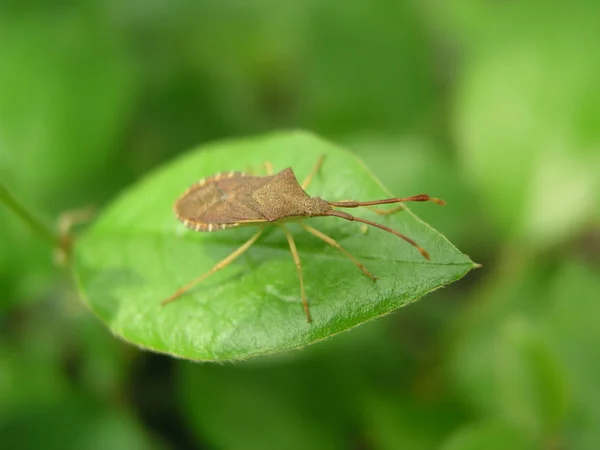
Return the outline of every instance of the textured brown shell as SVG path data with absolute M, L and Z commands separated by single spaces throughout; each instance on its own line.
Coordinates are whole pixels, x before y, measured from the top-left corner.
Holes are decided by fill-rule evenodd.
M 275 175 L 259 177 L 239 172 L 220 173 L 203 179 L 189 188 L 174 204 L 174 211 L 178 219 L 188 227 L 197 231 L 210 232 L 254 223 L 269 222 L 293 216 L 301 216 L 305 214 L 305 200 L 310 198 L 299 184 L 291 168 L 287 168 Z

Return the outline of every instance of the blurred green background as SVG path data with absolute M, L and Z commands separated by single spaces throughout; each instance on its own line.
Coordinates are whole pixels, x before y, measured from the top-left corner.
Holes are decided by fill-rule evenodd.
M 229 365 L 194 364 L 144 352 L 117 341 L 80 302 L 68 272 L 55 267 L 50 246 L 0 205 L 0 441 L 9 448 L 80 449 L 428 449 L 600 449 L 600 102 L 600 2 L 517 2 L 418 0 L 278 0 L 87 0 L 60 2 L 6 0 L 0 3 L 0 183 L 50 226 L 62 211 L 89 205 L 102 206 L 150 170 L 201 142 L 291 127 L 308 128 L 358 153 L 395 195 L 429 193 L 448 200 L 447 208 L 420 207 L 415 211 L 483 266 L 461 281 L 387 317 L 298 352 Z

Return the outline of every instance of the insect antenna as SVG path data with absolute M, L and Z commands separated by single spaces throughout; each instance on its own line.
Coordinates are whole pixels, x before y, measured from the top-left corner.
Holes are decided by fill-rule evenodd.
M 372 206 L 385 204 L 389 204 L 413 201 L 418 202 L 432 201 L 433 202 L 441 205 L 445 205 L 447 203 L 445 201 L 437 198 L 431 197 L 426 194 L 420 194 L 418 195 L 401 198 L 391 198 L 379 200 L 359 202 L 357 201 L 343 201 L 335 202 L 327 201 L 332 206 L 346 208 L 352 208 L 364 206 Z
M 353 216 L 352 215 L 342 211 L 332 210 L 327 213 L 327 215 L 339 217 L 349 221 L 355 221 L 363 223 L 368 225 L 373 226 L 388 232 L 404 240 L 415 247 L 421 254 L 425 258 L 430 261 L 430 257 L 427 251 L 420 246 L 412 239 L 396 231 L 391 228 L 381 224 L 365 219 Z M 360 202 L 363 203 L 371 203 L 369 202 Z M 353 203 L 360 203 L 358 202 L 350 202 Z M 337 202 L 340 203 L 345 203 L 343 202 Z

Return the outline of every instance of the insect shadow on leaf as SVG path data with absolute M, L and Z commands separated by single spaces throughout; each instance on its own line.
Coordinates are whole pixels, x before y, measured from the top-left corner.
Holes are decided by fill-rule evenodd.
M 378 279 L 335 240 L 329 236 L 303 222 L 306 218 L 332 216 L 378 228 L 397 236 L 413 246 L 429 261 L 429 254 L 412 239 L 384 225 L 357 217 L 334 208 L 346 208 L 367 207 L 379 215 L 386 215 L 403 209 L 403 205 L 390 209 L 378 209 L 373 206 L 396 203 L 432 201 L 444 206 L 445 201 L 423 194 L 401 198 L 392 198 L 370 201 L 328 201 L 318 197 L 312 197 L 305 192 L 324 162 L 323 154 L 307 176 L 299 183 L 292 169 L 287 168 L 274 175 L 270 162 L 265 164 L 268 175 L 260 176 L 236 171 L 219 173 L 201 180 L 192 186 L 175 202 L 173 207 L 176 217 L 189 228 L 201 232 L 213 232 L 243 226 L 258 226 L 258 231 L 236 250 L 205 273 L 183 286 L 162 302 L 163 306 L 174 301 L 211 275 L 227 266 L 250 248 L 261 236 L 268 225 L 276 225 L 283 229 L 298 273 L 301 297 L 307 322 L 312 322 L 309 305 L 306 297 L 300 257 L 292 234 L 284 223 L 295 220 L 306 231 L 337 249 L 374 282 Z

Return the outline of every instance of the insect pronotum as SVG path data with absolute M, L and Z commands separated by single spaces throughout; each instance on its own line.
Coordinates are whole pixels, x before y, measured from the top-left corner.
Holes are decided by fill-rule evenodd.
M 227 266 L 251 247 L 259 238 L 267 225 L 275 224 L 282 229 L 287 239 L 298 273 L 301 297 L 307 321 L 312 322 L 308 301 L 306 297 L 300 259 L 293 236 L 284 224 L 285 221 L 297 221 L 306 231 L 337 249 L 352 262 L 367 276 L 376 282 L 377 278 L 369 271 L 352 255 L 331 237 L 304 223 L 303 219 L 314 217 L 331 216 L 337 217 L 350 221 L 355 221 L 384 230 L 404 240 L 416 248 L 424 258 L 429 259 L 429 254 L 412 239 L 384 225 L 354 216 L 334 208 L 368 207 L 377 214 L 384 215 L 403 209 L 402 205 L 386 210 L 372 208 L 376 205 L 400 203 L 412 201 L 418 202 L 431 201 L 443 205 L 444 201 L 424 194 L 401 198 L 392 198 L 370 201 L 328 201 L 318 197 L 311 197 L 305 191 L 322 165 L 324 158 L 323 154 L 300 185 L 291 167 L 274 174 L 270 163 L 265 163 L 268 176 L 257 176 L 237 171 L 217 174 L 203 179 L 189 188 L 174 204 L 173 209 L 178 219 L 189 228 L 202 232 L 211 232 L 248 225 L 258 226 L 259 230 L 248 240 L 236 250 L 208 271 L 177 290 L 168 298 L 162 301 L 163 305 L 172 302 L 211 275 Z

